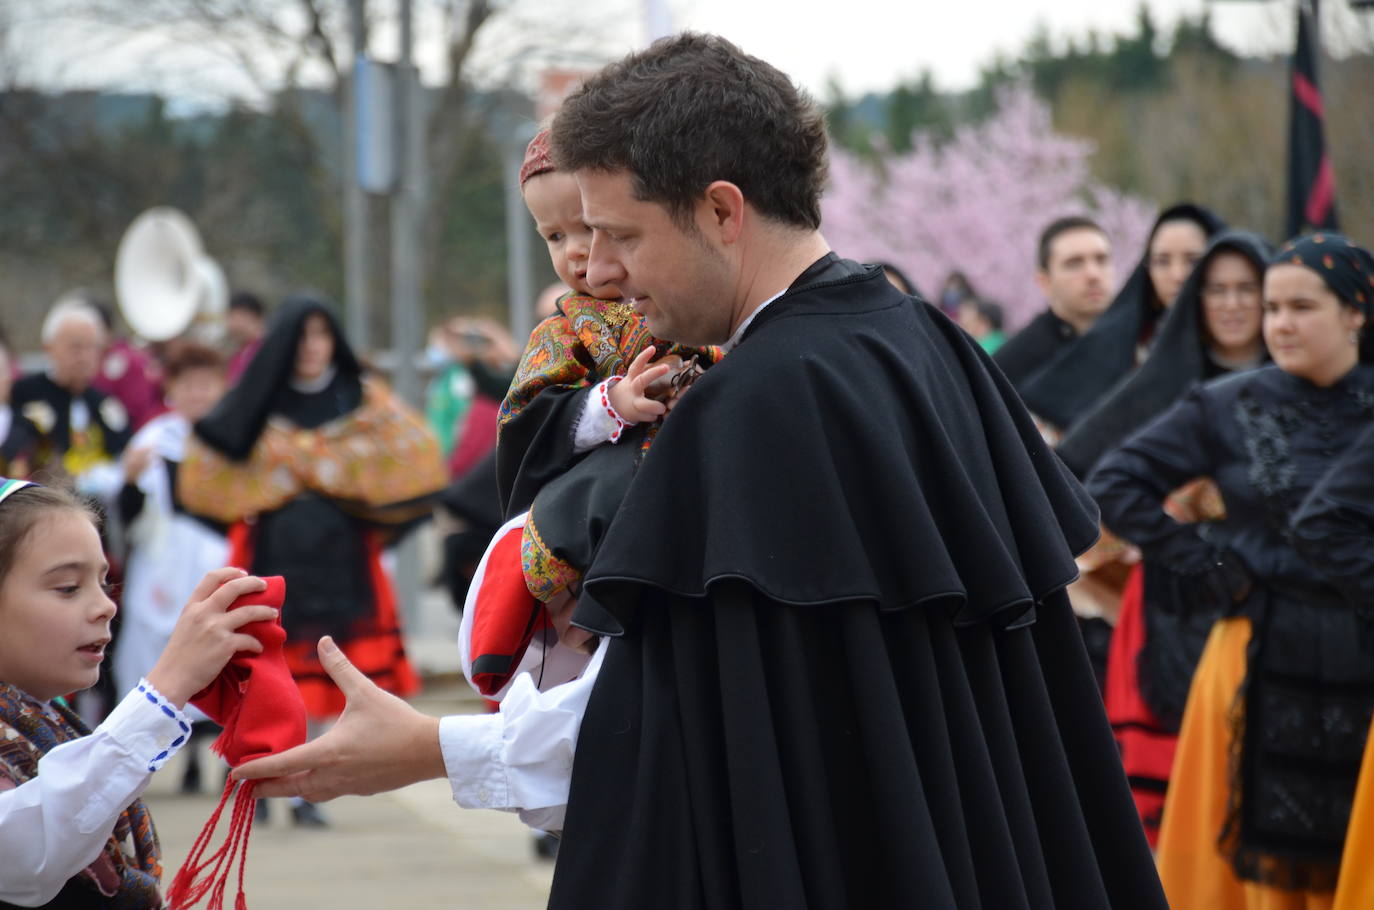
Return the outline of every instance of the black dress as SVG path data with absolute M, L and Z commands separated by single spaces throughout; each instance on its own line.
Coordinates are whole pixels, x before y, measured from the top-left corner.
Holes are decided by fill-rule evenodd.
M 1074 574 L 1073 556 L 1096 536 L 1096 511 L 1038 434 L 1005 378 L 952 321 L 890 286 L 879 270 L 827 257 L 758 316 L 740 344 L 681 400 L 638 470 L 589 572 L 574 620 L 611 640 L 579 734 L 565 832 L 549 905 L 554 908 L 1051 907 L 1166 906 L 1063 589 Z
M 1218 380 L 1196 390 L 1102 461 L 1088 485 L 1102 508 L 1104 523 L 1181 578 L 1178 603 L 1202 609 L 1228 608 L 1248 615 L 1254 627 L 1247 662 L 1243 723 L 1238 728 L 1240 761 L 1232 785 L 1232 807 L 1222 844 L 1242 878 L 1281 887 L 1327 890 L 1334 886 L 1356 778 L 1374 703 L 1374 632 L 1341 594 L 1341 577 L 1294 545 L 1292 521 L 1304 499 L 1374 418 L 1374 366 L 1360 363 L 1332 387 L 1318 387 L 1272 366 Z M 1228 517 L 1206 529 L 1176 524 L 1160 507 L 1167 492 L 1198 476 L 1211 476 L 1221 490 Z

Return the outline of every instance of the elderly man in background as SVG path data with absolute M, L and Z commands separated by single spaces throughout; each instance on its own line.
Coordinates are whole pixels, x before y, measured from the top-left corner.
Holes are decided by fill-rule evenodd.
M 13 384 L 12 408 L 35 425 L 40 438 L 32 468 L 36 477 L 72 477 L 80 491 L 108 501 L 121 485 L 120 471 L 115 463 L 131 434 L 129 414 L 119 399 L 102 394 L 94 386 L 108 337 L 101 315 L 81 296 L 69 295 L 59 299 L 50 310 L 42 326 L 41 339 L 49 363 L 45 370 L 24 376 Z

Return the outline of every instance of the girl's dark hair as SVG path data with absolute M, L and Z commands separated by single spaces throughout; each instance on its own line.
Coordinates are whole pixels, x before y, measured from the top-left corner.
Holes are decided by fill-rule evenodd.
M 28 486 L 13 493 L 0 503 L 0 587 L 4 583 L 24 542 L 45 515 L 53 511 L 64 510 L 77 512 L 85 516 L 99 529 L 101 521 L 99 514 L 93 507 L 65 486 Z

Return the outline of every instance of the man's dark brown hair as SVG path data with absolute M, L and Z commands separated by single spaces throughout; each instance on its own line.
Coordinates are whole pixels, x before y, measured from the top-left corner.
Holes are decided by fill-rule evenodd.
M 721 179 L 736 184 L 749 204 L 766 217 L 794 227 L 816 229 L 820 223 L 820 197 L 827 175 L 827 141 L 823 113 L 783 73 L 718 36 L 686 33 L 662 40 L 599 71 L 565 101 L 551 128 L 552 153 L 559 169 L 631 173 L 638 199 L 664 204 L 679 224 L 690 225 L 690 211 L 710 183 Z
M 1042 232 L 1039 239 L 1037 253 L 1037 260 L 1039 267 L 1042 271 L 1048 270 L 1052 245 L 1055 239 L 1061 235 L 1075 230 L 1086 229 L 1093 230 L 1106 237 L 1106 233 L 1100 225 L 1092 219 L 1085 216 L 1074 215 L 1059 218 L 1049 224 Z

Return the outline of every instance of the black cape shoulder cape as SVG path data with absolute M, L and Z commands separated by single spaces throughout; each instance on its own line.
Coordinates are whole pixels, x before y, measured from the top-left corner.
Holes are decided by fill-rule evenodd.
M 1049 907 L 1166 906 L 1066 597 L 1059 588 L 1074 575 L 1072 556 L 1096 535 L 1096 511 L 1053 453 L 1048 452 L 1003 376 L 948 318 L 891 288 L 879 272 L 834 260 L 762 312 L 742 343 L 682 398 L 639 468 L 587 576 L 575 619 L 612 636 L 579 733 L 565 830 L 550 901 L 551 908 Z
M 957 326 L 926 305 L 882 285 L 882 274 L 835 263 L 822 281 L 779 299 L 760 314 L 739 346 L 744 356 L 728 356 L 697 383 L 664 424 L 588 576 L 578 622 L 601 634 L 620 634 L 644 586 L 686 596 L 703 596 L 715 582 L 738 578 L 779 603 L 810 605 L 866 600 L 890 611 L 920 605 L 947 610 L 959 625 L 985 621 L 1006 625 L 1032 620 L 1035 601 L 1077 577 L 1072 556 L 1090 546 L 1097 534 L 1095 506 L 1042 440 L 1005 380 Z

